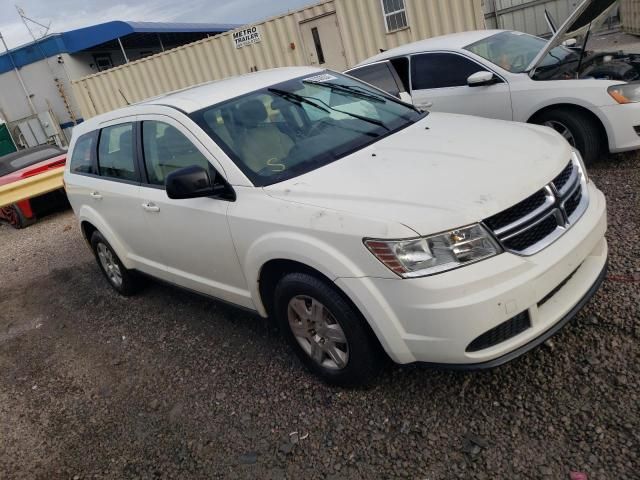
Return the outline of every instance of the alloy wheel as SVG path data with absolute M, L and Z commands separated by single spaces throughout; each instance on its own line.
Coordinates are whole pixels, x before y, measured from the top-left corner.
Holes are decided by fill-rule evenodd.
M 349 360 L 349 345 L 343 329 L 329 309 L 316 299 L 305 295 L 298 295 L 290 300 L 288 306 L 288 321 L 292 332 L 298 343 L 314 362 L 322 367 L 333 370 L 340 370 L 346 367 Z
M 115 287 L 120 288 L 123 282 L 122 273 L 113 253 L 104 243 L 97 243 L 97 249 L 98 257 L 108 279 Z
M 568 141 L 571 146 L 575 147 L 576 143 L 574 135 L 566 125 L 556 120 L 548 120 L 543 123 L 543 125 L 549 127 L 553 129 L 559 133 Z

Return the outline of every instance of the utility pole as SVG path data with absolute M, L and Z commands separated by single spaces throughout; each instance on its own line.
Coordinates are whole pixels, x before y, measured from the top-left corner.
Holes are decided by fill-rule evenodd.
M 12 65 L 13 69 L 17 76 L 20 84 L 30 107 L 32 115 L 37 115 L 37 111 L 34 105 L 30 95 L 24 82 L 19 70 L 16 65 L 9 49 L 4 38 L 0 32 L 0 38 Z

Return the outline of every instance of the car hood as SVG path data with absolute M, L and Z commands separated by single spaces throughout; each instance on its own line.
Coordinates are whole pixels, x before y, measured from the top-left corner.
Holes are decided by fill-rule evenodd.
M 311 172 L 265 188 L 268 194 L 284 200 L 400 223 L 424 236 L 480 221 L 517 203 L 541 188 L 558 175 L 570 160 L 571 147 L 558 133 L 545 127 L 445 113 L 431 113 L 428 117 L 355 153 Z
M 609 14 L 612 9 L 616 6 L 617 0 L 584 0 L 574 11 L 569 17 L 555 32 L 547 44 L 537 55 L 527 68 L 526 71 L 534 71 L 545 58 L 550 51 L 560 45 L 568 39 L 583 35 L 592 25 L 595 26 Z

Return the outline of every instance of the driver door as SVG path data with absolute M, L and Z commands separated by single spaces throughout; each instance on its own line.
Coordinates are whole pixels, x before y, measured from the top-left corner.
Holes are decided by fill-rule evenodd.
M 411 59 L 411 74 L 412 98 L 415 106 L 435 111 L 474 115 L 490 118 L 509 120 L 513 120 L 513 115 L 510 89 L 508 84 L 498 76 L 499 82 L 491 85 L 470 87 L 467 82 L 468 77 L 480 71 L 491 71 L 487 68 L 462 55 L 443 52 L 436 52 L 413 55 Z
M 216 160 L 180 122 L 164 115 L 145 115 L 137 117 L 140 123 L 140 141 L 139 154 L 144 171 L 143 183 L 140 189 L 140 208 L 143 212 L 148 229 L 148 243 L 149 257 L 153 262 L 152 267 L 164 269 L 163 278 L 180 286 L 249 308 L 254 308 L 234 246 L 227 220 L 227 211 L 231 201 L 227 199 L 209 197 L 179 200 L 169 199 L 165 190 L 165 181 L 168 174 L 178 169 L 195 165 L 208 169 L 216 176 L 222 170 Z

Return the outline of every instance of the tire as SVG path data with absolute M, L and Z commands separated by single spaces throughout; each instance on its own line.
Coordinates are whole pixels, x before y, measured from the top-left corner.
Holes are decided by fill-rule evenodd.
M 92 236 L 90 242 L 97 262 L 101 270 L 111 287 L 123 296 L 130 296 L 134 294 L 139 290 L 140 284 L 140 280 L 134 272 L 125 268 L 121 261 L 111 246 L 99 231 L 95 231 Z
M 559 108 L 544 112 L 535 118 L 534 123 L 551 127 L 560 133 L 574 146 L 579 150 L 583 158 L 586 165 L 591 165 L 598 160 L 603 152 L 603 143 L 600 129 L 594 119 L 584 114 L 574 110 Z
M 305 273 L 292 273 L 283 277 L 276 286 L 274 296 L 274 312 L 278 323 L 287 341 L 305 366 L 329 384 L 346 387 L 365 386 L 372 382 L 381 368 L 384 354 L 377 341 L 369 330 L 360 314 L 332 284 Z M 318 311 L 317 315 L 313 316 L 313 310 Z
M 17 205 L 11 205 L 0 209 L 0 213 L 4 221 L 11 226 L 16 229 L 22 229 L 28 227 L 36 222 L 36 218 L 27 219 Z

